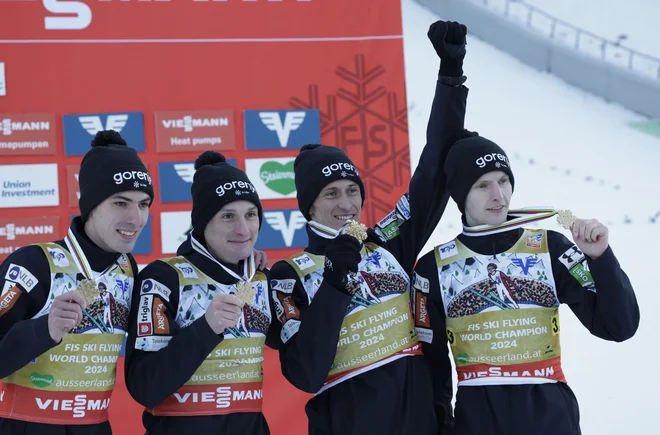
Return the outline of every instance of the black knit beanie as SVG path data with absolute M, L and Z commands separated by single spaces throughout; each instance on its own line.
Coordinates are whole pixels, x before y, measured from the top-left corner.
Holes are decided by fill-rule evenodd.
M 501 171 L 508 175 L 513 189 L 514 183 L 514 178 L 507 155 L 497 144 L 485 138 L 466 131 L 463 135 L 464 137 L 453 144 L 448 153 L 444 168 L 447 179 L 449 193 L 456 203 L 461 213 L 465 213 L 465 201 L 470 190 L 476 181 L 484 174 L 495 171 Z
M 97 133 L 91 143 L 91 148 L 85 155 L 82 160 L 79 173 L 79 186 L 80 192 L 79 205 L 82 222 L 86 221 L 91 211 L 107 198 L 119 192 L 138 190 L 147 193 L 153 201 L 154 194 L 152 180 L 144 164 L 138 155 L 137 151 L 129 146 L 119 133 L 113 130 L 105 130 Z
M 258 194 L 254 186 L 244 172 L 228 163 L 223 155 L 214 151 L 204 151 L 195 162 L 195 172 L 191 189 L 192 200 L 193 204 L 191 216 L 192 226 L 197 236 L 203 238 L 205 228 L 218 211 L 229 203 L 242 200 L 252 202 L 258 210 L 260 228 L 263 214 L 262 208 Z
M 296 185 L 299 210 L 307 220 L 311 220 L 309 212 L 315 200 L 323 188 L 333 181 L 345 179 L 353 181 L 359 186 L 363 205 L 365 200 L 365 193 L 364 186 L 357 169 L 346 153 L 340 148 L 318 144 L 307 144 L 302 147 L 294 162 L 295 185 Z

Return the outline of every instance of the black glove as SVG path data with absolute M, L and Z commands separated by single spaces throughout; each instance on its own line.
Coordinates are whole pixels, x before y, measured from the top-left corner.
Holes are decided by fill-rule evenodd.
M 437 21 L 430 26 L 427 35 L 440 59 L 441 59 L 440 72 L 440 76 L 453 77 L 459 77 L 463 75 L 462 67 L 464 58 L 466 54 L 466 40 L 467 28 L 465 25 L 454 22 Z
M 343 234 L 335 238 L 326 248 L 323 278 L 327 282 L 332 286 L 339 290 L 350 294 L 346 288 L 348 281 L 347 276 L 349 272 L 357 273 L 358 269 L 358 265 L 361 260 L 361 256 L 360 252 L 362 245 L 358 240 L 351 236 Z

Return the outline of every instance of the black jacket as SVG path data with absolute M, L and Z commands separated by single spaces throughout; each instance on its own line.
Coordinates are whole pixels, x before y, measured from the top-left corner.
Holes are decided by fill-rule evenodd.
M 179 307 L 179 277 L 175 269 L 162 261 L 155 261 L 141 271 L 136 288 L 140 289 L 143 282 L 148 279 L 153 279 L 164 285 L 171 293 L 168 301 L 155 295 L 165 306 L 165 314 L 170 330 L 168 334 L 161 337 L 172 337 L 166 346 L 156 351 L 145 351 L 136 349 L 138 309 L 132 313 L 126 349 L 125 370 L 125 380 L 129 392 L 136 401 L 148 408 L 152 408 L 166 399 L 187 382 L 211 352 L 223 339 L 223 334 L 215 334 L 204 317 L 200 317 L 183 329 L 174 321 Z M 257 435 L 265 435 L 270 433 L 265 419 L 262 413 L 236 413 L 224 415 L 176 417 L 166 416 L 155 416 L 146 411 L 143 414 L 143 422 L 148 434 L 174 434 L 178 435 L 193 434 L 212 434 L 221 435 L 238 433 Z M 186 241 L 180 247 L 177 254 L 186 258 L 192 264 L 217 282 L 224 284 L 233 284 L 238 281 L 214 262 L 192 249 L 190 242 Z M 276 323 L 273 329 L 268 332 L 266 343 L 269 347 L 277 348 L 279 331 Z M 240 274 L 242 264 L 225 266 Z M 133 301 L 136 307 L 139 302 L 141 291 L 135 291 Z M 263 271 L 268 277 L 268 270 Z
M 568 384 L 558 382 L 541 384 L 495 386 L 467 386 L 458 388 L 455 412 L 455 425 L 453 433 L 462 435 L 483 434 L 501 435 L 522 434 L 580 435 L 578 403 Z M 559 302 L 568 305 L 584 326 L 595 336 L 612 341 L 623 341 L 633 336 L 637 329 L 640 315 L 635 295 L 629 280 L 609 247 L 598 259 L 592 260 L 585 256 L 596 289 L 587 288 L 569 273 L 568 268 L 559 259 L 575 245 L 560 233 L 548 230 L 547 235 L 551 266 Z M 429 362 L 434 379 L 436 412 L 451 420 L 450 414 L 452 393 L 452 384 L 445 381 L 452 373 L 447 343 L 445 315 L 439 283 L 439 275 L 434 250 L 420 258 L 415 270 L 416 274 L 429 281 L 429 302 L 427 306 L 433 337 L 432 343 L 423 343 L 424 353 Z M 459 235 L 458 240 L 474 252 L 485 255 L 494 255 L 509 250 L 523 234 L 522 228 L 498 234 L 475 237 Z
M 392 434 L 438 434 L 437 425 L 432 406 L 432 390 L 425 361 L 419 356 L 406 356 L 344 381 L 325 390 L 310 400 L 306 406 L 310 434 L 332 434 L 343 435 L 373 433 L 381 435 Z M 370 238 L 375 241 L 377 232 L 381 237 L 380 243 L 392 254 L 407 273 L 411 273 L 419 253 L 435 228 L 447 204 L 446 183 L 443 166 L 453 135 L 462 129 L 468 92 L 466 87 L 451 87 L 438 82 L 427 131 L 427 143 L 411 180 L 409 192 L 400 202 L 398 207 L 375 227 L 376 232 L 370 231 Z M 335 357 L 341 326 L 352 298 L 322 281 L 310 304 L 307 294 L 294 269 L 284 261 L 275 264 L 271 271 L 271 287 L 275 295 L 275 282 L 281 280 L 295 280 L 291 303 L 299 313 L 300 326 L 296 333 L 280 346 L 280 357 L 283 374 L 295 387 L 314 394 L 322 387 Z M 323 255 L 328 241 L 308 230 L 309 244 L 305 251 L 312 254 Z
M 11 254 L 0 266 L 0 289 L 5 287 L 7 271 L 12 264 L 24 267 L 35 277 L 36 283 L 29 291 L 20 282 L 16 285 L 22 292 L 12 307 L 0 315 L 0 378 L 6 377 L 25 366 L 32 360 L 57 345 L 49 336 L 47 315 L 32 319 L 44 306 L 50 291 L 51 283 L 50 267 L 43 250 L 38 246 L 31 245 L 22 248 Z M 109 422 L 92 425 L 48 425 L 0 418 L 0 433 L 11 435 L 37 434 L 52 435 L 109 435 L 111 431 Z M 120 254 L 106 252 L 97 247 L 85 234 L 79 217 L 73 220 L 71 227 L 73 233 L 88 259 L 93 270 L 102 271 L 117 260 Z M 54 242 L 67 251 L 66 244 L 61 240 Z M 137 266 L 133 258 L 129 255 L 133 270 L 137 272 Z

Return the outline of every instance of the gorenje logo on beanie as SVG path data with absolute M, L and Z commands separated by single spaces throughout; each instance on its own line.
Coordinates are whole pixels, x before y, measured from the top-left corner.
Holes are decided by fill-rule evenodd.
M 322 168 L 322 173 L 327 177 L 333 174 L 333 172 L 340 171 L 351 171 L 355 173 L 347 174 L 341 173 L 342 177 L 351 176 L 355 175 L 356 176 L 360 176 L 355 166 L 349 163 L 339 162 L 341 163 L 335 163 L 326 166 Z
M 216 192 L 219 197 L 222 197 L 227 192 L 236 189 L 249 189 L 249 191 L 245 190 L 236 190 L 235 194 L 238 195 L 254 193 L 257 191 L 252 184 L 248 182 L 237 180 L 221 184 L 216 188 Z
M 113 179 L 117 185 L 121 184 L 125 181 L 138 180 L 143 180 L 148 182 L 148 186 L 152 184 L 152 181 L 149 173 L 142 171 L 138 171 L 132 170 L 134 171 L 130 171 L 118 172 L 113 175 Z
M 495 166 L 498 167 L 503 166 L 508 167 L 509 163 L 507 156 L 499 153 L 490 153 L 478 158 L 475 162 L 480 168 L 484 168 L 487 163 L 495 161 Z M 500 163 L 500 161 L 504 163 Z

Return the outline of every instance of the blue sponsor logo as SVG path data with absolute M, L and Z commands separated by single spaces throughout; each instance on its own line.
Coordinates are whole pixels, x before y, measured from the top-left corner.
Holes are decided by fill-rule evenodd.
M 263 211 L 263 224 L 255 247 L 260 250 L 269 249 L 302 248 L 307 247 L 308 239 L 305 228 L 306 220 L 300 211 L 296 209 L 269 209 Z
M 183 202 L 192 202 L 191 191 L 190 191 L 195 171 L 194 166 L 194 162 L 159 162 L 158 167 L 159 178 L 160 200 L 161 203 Z M 226 161 L 232 166 L 236 167 L 236 160 L 230 159 Z
M 310 110 L 248 110 L 244 111 L 245 146 L 247 150 L 284 149 L 299 149 L 302 145 L 312 143 L 320 143 L 320 114 L 317 109 Z
M 143 112 L 122 112 L 120 113 L 107 113 L 85 114 L 63 115 L 63 126 L 65 153 L 66 156 L 84 155 L 90 148 L 90 143 L 98 131 L 105 130 L 114 130 L 121 134 L 129 146 L 135 149 L 139 152 L 145 152 Z

